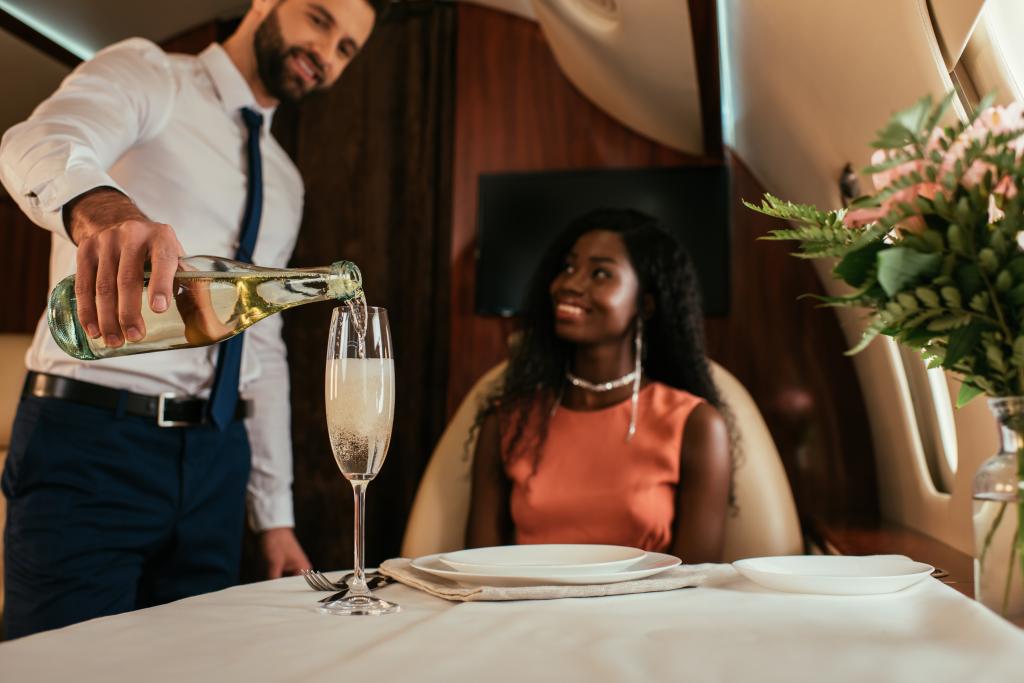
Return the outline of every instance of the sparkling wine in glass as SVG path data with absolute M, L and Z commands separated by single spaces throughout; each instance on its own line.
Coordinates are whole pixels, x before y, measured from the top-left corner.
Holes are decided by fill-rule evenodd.
M 344 615 L 379 615 L 400 611 L 398 605 L 375 597 L 366 584 L 364 567 L 365 495 L 370 481 L 378 474 L 388 452 L 394 413 L 394 367 L 387 313 L 384 308 L 365 306 L 365 300 L 354 300 L 333 310 L 328 346 L 325 381 L 326 414 L 331 445 L 339 469 L 352 485 L 355 499 L 354 532 L 354 574 L 345 597 L 325 604 L 319 609 L 324 613 Z

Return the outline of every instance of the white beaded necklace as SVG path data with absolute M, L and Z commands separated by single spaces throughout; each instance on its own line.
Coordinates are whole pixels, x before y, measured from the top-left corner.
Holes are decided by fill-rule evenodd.
M 598 383 L 592 383 L 587 380 L 574 375 L 571 371 L 566 370 L 565 375 L 567 380 L 574 386 L 588 391 L 601 393 L 625 386 L 634 381 L 638 372 L 634 370 L 621 377 L 606 382 Z
M 638 402 L 642 373 L 641 359 L 643 354 L 643 318 L 637 317 L 634 339 L 634 354 L 635 370 L 619 378 L 603 383 L 592 383 L 575 375 L 566 367 L 565 377 L 573 386 L 594 392 L 602 393 L 632 383 L 631 407 L 629 424 L 625 441 L 630 442 L 635 433 L 637 426 Z M 550 416 L 554 416 L 561 402 L 563 385 L 559 390 L 558 395 L 551 408 Z

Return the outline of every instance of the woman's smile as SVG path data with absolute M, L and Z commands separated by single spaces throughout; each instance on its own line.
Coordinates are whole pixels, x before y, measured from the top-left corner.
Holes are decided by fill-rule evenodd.
M 637 310 L 638 280 L 621 237 L 611 231 L 595 230 L 580 236 L 567 255 L 562 268 L 550 285 L 550 291 L 556 334 L 566 341 L 579 344 L 630 343 L 630 333 Z
M 566 322 L 574 322 L 583 319 L 589 312 L 587 309 L 580 305 L 573 303 L 563 301 L 556 302 L 555 313 L 556 320 Z

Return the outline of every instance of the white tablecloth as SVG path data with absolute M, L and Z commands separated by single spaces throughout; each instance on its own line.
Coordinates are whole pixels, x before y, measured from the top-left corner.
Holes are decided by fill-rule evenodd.
M 530 602 L 450 603 L 396 584 L 381 590 L 382 596 L 402 604 L 401 614 L 378 617 L 340 617 L 320 615 L 315 608 L 316 595 L 298 577 L 253 584 L 0 644 L 0 682 L 171 681 L 319 681 L 364 683 L 400 681 L 644 681 L 854 681 L 858 682 L 1024 681 L 1024 632 L 933 578 L 895 595 L 848 597 L 784 594 L 761 589 L 727 570 L 715 585 L 664 593 Z

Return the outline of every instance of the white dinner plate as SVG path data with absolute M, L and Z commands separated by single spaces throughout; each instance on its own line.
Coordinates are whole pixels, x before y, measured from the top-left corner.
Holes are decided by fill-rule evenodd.
M 469 585 L 484 585 L 504 587 L 553 585 L 581 585 L 614 583 L 645 578 L 677 566 L 682 562 L 679 558 L 665 554 L 649 552 L 641 560 L 626 569 L 604 573 L 575 574 L 567 575 L 561 574 L 504 576 L 458 571 L 449 568 L 440 559 L 440 554 L 429 555 L 412 560 L 411 566 L 421 571 L 459 583 Z
M 641 549 L 614 545 L 572 544 L 525 544 L 468 549 L 441 554 L 439 558 L 442 563 L 461 572 L 501 576 L 536 576 L 547 577 L 561 575 L 608 574 L 626 569 L 643 559 L 647 553 Z
M 934 570 L 932 566 L 897 555 L 871 556 L 788 556 L 753 558 L 736 561 L 732 564 L 744 577 L 764 587 L 787 592 L 838 595 L 863 595 L 889 593 L 902 590 L 927 578 Z

